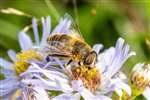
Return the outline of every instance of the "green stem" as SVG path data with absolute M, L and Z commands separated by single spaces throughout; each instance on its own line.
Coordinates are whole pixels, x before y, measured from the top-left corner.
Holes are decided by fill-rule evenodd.
M 76 0 L 73 0 L 74 9 L 75 19 L 78 26 L 79 26 L 79 22 L 78 13 L 77 4 Z
M 150 4 L 149 0 L 146 0 L 145 5 L 146 5 L 146 9 L 148 22 L 148 32 L 150 32 Z
M 134 85 L 130 82 L 129 81 L 130 88 L 131 86 L 132 93 L 131 100 L 133 100 L 138 96 L 142 94 L 144 90 L 144 88 L 141 88 L 139 89 Z
M 50 0 L 45 0 L 45 2 L 48 7 L 53 14 L 57 21 L 58 21 L 60 17 L 59 14 L 55 8 Z

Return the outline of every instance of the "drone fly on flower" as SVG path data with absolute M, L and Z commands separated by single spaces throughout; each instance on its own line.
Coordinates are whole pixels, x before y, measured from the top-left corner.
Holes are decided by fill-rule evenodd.
M 80 65 L 85 65 L 94 66 L 97 56 L 96 52 L 92 50 L 91 46 L 85 42 L 85 41 L 80 34 L 80 31 L 78 29 L 76 24 L 75 24 L 70 16 L 65 16 L 65 18 L 61 21 L 60 22 L 56 28 L 52 33 L 47 39 L 48 46 L 49 50 L 48 52 L 48 56 L 61 57 L 65 58 L 69 58 L 69 62 L 66 64 L 70 64 L 73 60 L 73 62 L 77 62 Z

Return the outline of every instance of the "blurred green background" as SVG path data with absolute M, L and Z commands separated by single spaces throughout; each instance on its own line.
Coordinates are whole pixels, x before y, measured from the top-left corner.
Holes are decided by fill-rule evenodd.
M 9 49 L 13 49 L 19 51 L 18 37 L 17 36 L 19 31 L 20 31 L 26 26 L 31 24 L 32 15 L 33 16 L 39 19 L 43 16 L 51 16 L 52 22 L 52 27 L 53 29 L 58 22 L 60 17 L 64 15 L 65 13 L 69 13 L 75 20 L 78 24 L 82 34 L 86 41 L 91 45 L 96 43 L 100 43 L 104 44 L 105 48 L 107 48 L 115 44 L 118 37 L 123 37 L 126 41 L 126 42 L 130 44 L 131 50 L 135 51 L 138 54 L 134 57 L 130 58 L 124 66 L 124 71 L 127 72 L 138 62 L 150 62 L 150 5 L 150 1 L 146 0 L 50 0 L 0 0 L 0 9 L 13 8 L 17 9 L 31 16 L 21 16 L 10 14 L 5 14 L 0 11 L 0 55 L 7 59 L 6 51 Z M 28 30 L 29 35 L 33 36 L 32 29 Z M 38 26 L 41 27 L 41 25 Z

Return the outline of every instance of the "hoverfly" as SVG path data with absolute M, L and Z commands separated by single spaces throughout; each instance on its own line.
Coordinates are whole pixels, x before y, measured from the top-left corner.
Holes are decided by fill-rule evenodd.
M 67 16 L 60 22 L 54 31 L 47 39 L 48 48 L 49 48 L 48 56 L 61 57 L 69 58 L 70 59 L 67 64 L 69 64 L 73 61 L 78 61 L 76 62 L 80 65 L 88 65 L 95 64 L 95 59 L 96 61 L 97 56 L 96 52 L 92 50 L 92 49 L 85 41 L 80 34 L 80 32 L 77 27 L 77 26 L 73 21 L 70 16 Z M 60 29 L 61 28 L 63 29 Z

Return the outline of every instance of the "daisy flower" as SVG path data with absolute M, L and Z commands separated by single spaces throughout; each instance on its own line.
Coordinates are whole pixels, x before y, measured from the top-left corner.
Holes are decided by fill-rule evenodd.
M 31 72 L 34 73 L 39 72 L 47 77 L 46 79 L 36 76 L 38 78 L 45 82 L 45 83 L 50 84 L 49 79 L 54 81 L 53 88 L 49 88 L 49 90 L 59 91 L 63 92 L 51 99 L 56 100 L 68 100 L 66 99 L 75 100 L 80 100 L 80 98 L 82 98 L 86 100 L 100 100 L 104 99 L 108 100 L 110 99 L 107 95 L 112 92 L 115 91 L 117 92 L 119 96 L 122 96 L 122 90 L 128 93 L 128 95 L 131 95 L 131 90 L 129 86 L 125 83 L 126 79 L 126 77 L 119 72 L 122 66 L 128 58 L 135 54 L 134 52 L 130 52 L 129 49 L 129 45 L 125 43 L 123 39 L 119 38 L 117 42 L 115 47 L 112 47 L 99 54 L 100 49 L 102 48 L 102 44 L 93 45 L 93 49 L 98 55 L 95 67 L 92 67 L 88 65 L 77 65 L 69 64 L 68 66 L 64 66 L 64 64 L 63 60 L 58 58 L 54 57 L 54 59 L 59 66 L 60 67 L 55 67 L 55 68 L 51 66 L 51 62 L 44 66 L 45 69 L 38 67 L 32 69 L 36 69 L 35 71 L 31 70 L 29 70 L 24 74 L 27 74 Z M 69 18 L 65 18 L 60 21 L 60 22 L 56 27 L 52 33 L 51 35 L 52 35 L 56 33 L 64 34 L 68 34 L 76 31 L 72 28 L 72 22 Z M 48 68 L 52 68 L 49 71 Z M 50 73 L 55 73 L 53 74 Z M 57 86 L 55 85 L 58 84 Z
M 129 45 L 125 43 L 123 39 L 121 38 L 119 38 L 116 43 L 116 45 L 115 47 L 111 47 L 108 49 L 104 51 L 105 52 L 98 55 L 98 60 L 96 64 L 96 68 L 100 70 L 101 72 L 101 78 L 102 76 L 101 82 L 102 82 L 99 88 L 99 92 L 102 93 L 102 91 L 105 95 L 105 93 L 109 93 L 111 91 L 115 91 L 119 96 L 123 96 L 122 95 L 123 90 L 129 94 L 127 95 L 131 95 L 131 90 L 128 84 L 127 83 L 127 77 L 121 72 L 120 71 L 121 68 L 127 59 L 132 56 L 135 55 L 135 52 L 129 51 Z
M 73 69 L 71 67 L 69 70 L 70 65 L 66 67 L 63 65 L 68 61 L 63 60 L 59 60 L 59 58 L 55 57 L 53 57 L 53 59 L 55 63 L 49 62 L 43 67 L 39 67 L 38 65 L 31 66 L 26 72 L 22 73 L 22 76 L 25 76 L 30 74 L 34 75 L 34 77 L 41 80 L 47 86 L 43 87 L 47 90 L 52 91 L 59 91 L 63 93 L 61 94 L 53 97 L 52 100 L 68 100 L 66 99 L 73 100 L 79 100 L 81 96 L 85 99 L 87 100 L 87 99 L 91 100 L 95 99 L 99 100 L 104 98 L 105 99 L 107 100 L 111 98 L 101 95 L 96 96 L 92 93 L 100 83 L 100 72 L 95 69 L 97 68 L 93 68 L 90 70 L 88 69 L 84 66 L 78 67 L 78 69 Z M 67 34 L 71 32 L 75 32 L 77 30 L 74 30 L 70 29 L 70 28 L 72 24 L 72 20 L 69 19 L 65 17 L 63 20 L 62 18 L 59 24 L 58 24 L 54 30 L 51 35 L 56 34 L 54 33 Z M 78 74 L 78 71 L 76 70 L 79 70 L 79 73 L 81 72 L 81 74 L 83 73 L 84 75 L 80 75 L 79 78 L 75 76 Z M 85 77 L 86 73 L 83 71 L 89 71 L 87 72 L 88 77 L 87 78 Z M 33 81 L 29 82 L 30 81 L 24 81 L 27 83 L 33 83 Z M 36 74 L 37 73 L 45 77 L 42 77 Z M 60 66 L 58 67 L 54 67 L 55 65 Z M 82 78 L 86 78 L 84 80 L 83 82 Z M 37 83 L 36 81 L 35 85 Z M 87 81 L 89 80 L 90 82 Z M 93 81 L 95 80 L 96 82 Z M 84 82 L 86 81 L 87 83 Z M 46 47 L 45 49 L 47 49 Z
M 132 71 L 131 78 L 131 85 L 133 89 L 132 89 L 134 94 L 132 95 L 137 96 L 143 93 L 144 96 L 149 100 L 150 96 L 150 64 L 143 63 L 139 63 L 135 65 Z
M 23 97 L 23 99 L 27 100 L 31 97 L 41 100 L 42 98 L 48 98 L 47 94 L 44 89 L 40 88 L 41 87 L 31 86 L 29 87 L 28 85 L 23 83 L 22 80 L 27 79 L 31 79 L 32 77 L 32 76 L 27 78 L 25 77 L 20 76 L 21 74 L 22 73 L 26 71 L 31 64 L 27 61 L 29 60 L 42 61 L 43 59 L 43 57 L 41 53 L 40 54 L 40 49 L 43 47 L 46 42 L 46 39 L 50 33 L 50 17 L 45 18 L 47 19 L 42 18 L 43 32 L 43 34 L 40 42 L 38 33 L 37 24 L 37 23 L 35 18 L 33 18 L 32 22 L 35 39 L 35 43 L 32 43 L 32 41 L 30 37 L 23 31 L 19 33 L 19 41 L 21 49 L 21 52 L 17 53 L 16 52 L 12 50 L 8 50 L 8 55 L 12 61 L 12 62 L 6 60 L 2 58 L 0 58 L 0 66 L 2 66 L 1 74 L 2 72 L 5 76 L 5 78 L 4 80 L 0 80 L 0 97 L 4 99 L 18 99 L 22 97 Z M 28 95 L 31 94 L 33 95 Z M 43 99 L 45 100 L 47 99 Z M 21 95 L 18 95 L 19 94 Z M 41 94 L 43 95 L 40 95 Z
M 122 38 L 119 38 L 116 43 L 115 47 L 111 47 L 107 49 L 102 53 L 99 51 L 104 47 L 100 44 L 93 45 L 93 49 L 97 54 L 97 59 L 93 67 L 89 65 L 80 64 L 73 63 L 66 65 L 69 59 L 63 59 L 59 57 L 48 57 L 47 52 L 51 47 L 47 43 L 48 36 L 51 36 L 56 33 L 60 34 L 64 34 L 79 33 L 78 30 L 74 29 L 74 23 L 72 23 L 72 20 L 67 17 L 61 19 L 59 23 L 50 35 L 50 17 L 47 17 L 46 20 L 42 17 L 43 33 L 41 41 L 39 39 L 37 24 L 36 18 L 32 20 L 33 28 L 35 39 L 35 43 L 32 43 L 32 41 L 25 31 L 19 32 L 19 41 L 21 48 L 21 52 L 16 54 L 13 50 L 9 50 L 8 53 L 9 56 L 13 62 L 13 63 L 0 58 L 0 65 L 3 66 L 3 70 L 1 72 L 7 77 L 3 80 L 0 80 L 0 84 L 2 84 L 0 88 L 0 97 L 7 99 L 18 99 L 22 98 L 26 100 L 34 99 L 41 100 L 41 99 L 46 100 L 78 100 L 82 99 L 89 100 L 111 100 L 110 96 L 114 90 L 121 98 L 124 90 L 128 95 L 131 95 L 131 91 L 130 87 L 126 84 L 127 80 L 126 77 L 120 70 L 123 65 L 128 58 L 135 54 L 134 52 L 130 52 L 128 43 L 127 45 Z M 79 34 L 73 34 L 77 37 L 81 37 Z M 53 90 L 57 94 L 53 96 Z
M 127 83 L 126 78 L 125 76 L 118 73 L 123 64 L 130 56 L 135 55 L 135 53 L 133 52 L 129 52 L 129 48 L 127 44 L 124 44 L 124 40 L 121 38 L 119 38 L 116 44 L 116 48 L 112 47 L 104 52 L 104 53 L 98 55 L 98 60 L 94 68 L 90 68 L 86 66 L 79 66 L 81 67 L 67 69 L 61 65 L 66 71 L 63 72 L 69 72 L 67 75 L 69 79 L 67 83 L 65 83 L 71 86 L 69 87 L 72 87 L 74 91 L 78 93 L 86 100 L 93 100 L 97 99 L 98 100 L 102 100 L 102 98 L 107 100 L 109 98 L 103 95 L 107 95 L 110 93 L 112 93 L 114 91 L 121 97 L 123 93 L 122 89 L 123 90 L 130 95 L 131 95 L 131 90 L 128 84 Z M 65 96 L 70 97 L 70 96 L 74 97 L 74 92 L 72 92 L 72 95 L 65 93 L 57 97 L 61 98 L 60 97 L 64 98 Z M 95 48 L 101 48 L 101 45 L 95 45 L 92 49 L 99 50 Z M 62 83 L 61 79 L 60 82 Z M 63 74 L 66 75 L 66 73 Z M 98 52 L 97 50 L 96 52 Z M 80 85 L 77 85 L 78 84 Z

